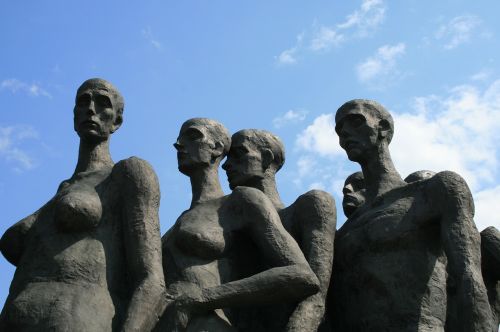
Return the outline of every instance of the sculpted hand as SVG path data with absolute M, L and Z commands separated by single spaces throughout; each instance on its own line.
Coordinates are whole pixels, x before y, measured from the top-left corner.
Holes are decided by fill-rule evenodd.
M 182 294 L 176 298 L 174 303 L 175 307 L 175 325 L 176 331 L 184 331 L 187 327 L 192 315 L 198 313 L 202 311 L 203 299 L 202 290 L 198 288 L 190 289 L 190 292 Z

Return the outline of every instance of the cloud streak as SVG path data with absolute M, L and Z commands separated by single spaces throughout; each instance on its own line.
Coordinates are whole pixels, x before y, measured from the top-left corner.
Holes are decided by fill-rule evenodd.
M 296 43 L 293 47 L 285 50 L 275 57 L 279 64 L 297 64 L 297 54 L 305 52 L 311 52 L 313 53 L 324 52 L 340 46 L 344 43 L 352 39 L 359 38 L 365 38 L 371 35 L 383 22 L 385 18 L 386 6 L 383 0 L 363 0 L 360 7 L 348 15 L 345 20 L 339 23 L 331 25 L 320 25 L 314 22 L 309 32 L 302 33 Z M 303 39 L 307 36 L 307 41 Z
M 290 124 L 295 124 L 304 121 L 306 117 L 308 112 L 305 110 L 289 110 L 284 114 L 273 119 L 273 124 L 275 128 L 281 128 Z
M 477 16 L 471 15 L 461 15 L 453 18 L 445 24 L 441 25 L 438 29 L 435 34 L 435 38 L 443 43 L 443 48 L 447 50 L 451 50 L 456 48 L 461 45 L 469 42 L 478 31 L 482 24 L 482 22 Z
M 6 79 L 0 82 L 0 91 L 5 90 L 10 91 L 13 95 L 19 92 L 24 93 L 28 95 L 33 97 L 37 97 L 42 96 L 51 99 L 52 95 L 38 84 L 36 83 L 32 83 L 30 84 L 22 81 L 15 78 L 9 78 L 11 79 Z
M 398 58 L 405 54 L 406 46 L 403 42 L 395 45 L 385 45 L 380 47 L 373 56 L 369 57 L 359 64 L 357 65 L 356 69 L 357 77 L 361 83 L 369 84 L 375 87 L 380 87 L 385 85 L 389 79 L 393 80 L 398 76 L 397 63 Z
M 156 38 L 153 35 L 152 31 L 150 27 L 147 27 L 141 30 L 143 36 L 155 49 L 159 50 L 163 50 L 163 46 L 161 42 Z
M 13 170 L 20 172 L 32 169 L 36 166 L 36 160 L 27 153 L 22 147 L 23 140 L 38 139 L 38 133 L 32 126 L 13 126 L 1 127 L 0 125 L 0 158 L 9 163 L 13 164 Z

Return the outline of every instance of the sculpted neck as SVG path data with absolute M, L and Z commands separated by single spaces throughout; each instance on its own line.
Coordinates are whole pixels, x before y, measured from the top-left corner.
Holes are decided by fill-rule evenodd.
M 360 163 L 363 173 L 367 190 L 366 194 L 367 200 L 372 201 L 377 197 L 389 191 L 394 188 L 399 187 L 405 184 L 400 175 L 395 168 L 390 155 L 387 144 L 382 144 L 377 152 L 368 158 L 367 163 Z
M 260 179 L 254 184 L 251 187 L 258 189 L 264 193 L 271 201 L 275 207 L 278 211 L 284 208 L 284 205 L 281 200 L 279 193 L 278 193 L 275 179 L 274 174 L 272 176 L 268 176 L 264 178 Z
M 105 140 L 101 142 L 89 142 L 81 139 L 80 142 L 78 160 L 76 168 L 74 173 L 86 172 L 91 171 L 99 170 L 108 167 L 112 167 L 114 163 L 111 158 L 109 150 L 109 140 Z
M 190 179 L 192 188 L 192 198 L 191 207 L 198 203 L 215 199 L 222 197 L 224 194 L 221 188 L 219 180 L 218 171 L 218 164 L 215 164 L 208 167 L 201 168 L 196 170 L 190 175 Z

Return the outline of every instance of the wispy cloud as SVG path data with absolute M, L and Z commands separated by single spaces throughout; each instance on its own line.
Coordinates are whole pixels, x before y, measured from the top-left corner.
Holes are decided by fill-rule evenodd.
M 276 58 L 280 64 L 293 64 L 297 63 L 297 54 L 308 51 L 313 53 L 322 52 L 338 47 L 348 40 L 359 38 L 364 38 L 372 34 L 385 19 L 386 6 L 383 0 L 363 0 L 360 7 L 347 16 L 342 22 L 331 25 L 322 25 L 314 21 L 310 30 L 301 34 L 301 39 L 291 48 L 283 51 Z M 307 37 L 307 40 L 301 40 Z
M 283 51 L 277 56 L 275 58 L 278 64 L 283 65 L 288 65 L 295 64 L 297 61 L 296 54 L 300 48 L 301 48 L 304 35 L 304 33 L 300 33 L 302 34 L 297 35 L 295 45 L 292 47 Z
M 155 48 L 158 50 L 162 50 L 163 48 L 163 46 L 161 42 L 156 38 L 154 36 L 150 27 L 149 26 L 143 29 L 142 30 L 142 34 L 145 39 Z
M 289 110 L 284 114 L 273 119 L 273 124 L 275 128 L 280 128 L 290 124 L 295 124 L 305 120 L 306 117 L 308 112 L 305 110 Z
M 42 96 L 51 99 L 52 95 L 37 83 L 27 83 L 22 81 L 15 78 L 11 78 L 9 79 L 5 79 L 0 82 L 0 91 L 5 90 L 9 91 L 14 94 L 19 92 L 28 94 L 30 96 L 35 97 Z
M 356 71 L 358 79 L 363 83 L 367 83 L 375 87 L 379 87 L 384 86 L 389 79 L 392 80 L 398 75 L 397 64 L 397 59 L 405 54 L 406 47 L 404 43 L 400 43 L 395 45 L 385 45 L 380 47 L 374 55 L 369 57 L 365 60 L 356 66 Z
M 500 174 L 500 148 L 497 143 L 500 139 L 500 78 L 483 89 L 473 85 L 461 85 L 453 88 L 443 95 L 433 95 L 415 98 L 411 103 L 411 112 L 399 112 L 391 111 L 395 122 L 395 133 L 390 148 L 396 167 L 403 177 L 419 169 L 427 169 L 435 171 L 452 170 L 463 176 L 470 187 L 476 202 L 476 224 L 480 230 L 490 225 L 500 226 L 500 215 L 494 211 L 500 188 L 498 181 Z M 334 121 L 334 114 L 323 114 L 315 119 L 312 123 L 298 135 L 295 146 L 301 154 L 301 162 L 297 166 L 296 184 L 308 185 L 319 185 L 331 191 L 340 199 L 342 183 L 347 175 L 359 168 L 356 164 L 349 162 L 338 144 L 338 139 L 333 129 Z M 305 169 L 314 170 L 314 176 Z
M 32 126 L 13 126 L 1 127 L 0 125 L 0 158 L 8 162 L 13 164 L 13 169 L 18 172 L 33 169 L 36 165 L 35 159 L 28 154 L 22 147 L 23 141 L 31 139 L 38 139 L 38 133 Z
M 435 38 L 443 43 L 443 48 L 447 50 L 453 49 L 465 43 L 469 42 L 478 31 L 482 24 L 482 22 L 477 16 L 471 15 L 463 15 L 452 18 L 449 22 L 444 24 L 439 27 L 435 34 Z

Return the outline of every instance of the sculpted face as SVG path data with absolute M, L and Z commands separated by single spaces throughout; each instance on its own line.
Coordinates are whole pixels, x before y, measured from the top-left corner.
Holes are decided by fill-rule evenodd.
M 347 109 L 339 110 L 336 115 L 336 123 L 335 130 L 339 137 L 340 146 L 345 150 L 350 161 L 361 162 L 369 158 L 372 153 L 377 151 L 379 143 L 379 120 L 370 111 L 363 108 L 363 106 L 358 104 L 351 108 Z
M 177 151 L 178 167 L 181 172 L 188 175 L 195 169 L 208 166 L 213 162 L 213 152 L 216 145 L 208 130 L 207 129 L 206 124 L 187 121 L 182 126 L 176 142 L 174 145 Z
M 365 203 L 365 193 L 366 191 L 364 181 L 363 172 L 356 172 L 348 177 L 345 181 L 343 189 L 343 198 L 342 205 L 344 213 L 348 218 L 353 214 L 356 209 Z
M 77 93 L 74 111 L 74 128 L 77 133 L 82 139 L 95 142 L 103 141 L 109 138 L 109 136 L 119 128 L 122 122 L 122 116 L 118 109 L 118 102 L 115 97 L 114 87 L 104 81 L 93 84 L 88 84 L 84 83 Z
M 231 190 L 239 186 L 250 186 L 250 184 L 265 177 L 265 168 L 263 162 L 262 150 L 248 138 L 244 131 L 233 135 L 232 140 L 231 147 L 226 161 L 222 167 L 226 172 Z

